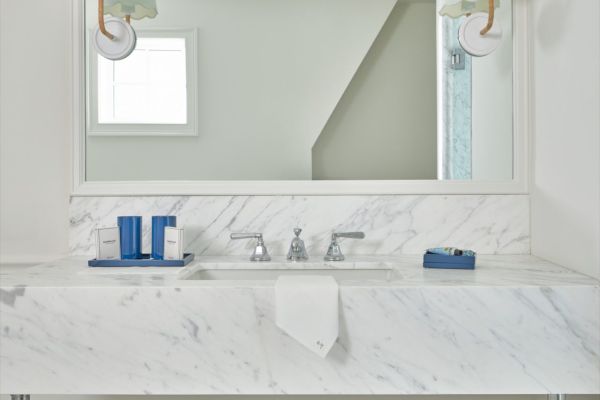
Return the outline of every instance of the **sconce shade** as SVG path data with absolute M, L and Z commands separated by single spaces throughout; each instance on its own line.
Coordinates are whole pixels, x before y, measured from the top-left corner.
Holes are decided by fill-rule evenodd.
M 156 4 L 156 0 L 104 0 L 104 9 L 105 13 L 118 18 L 123 18 L 129 15 L 132 19 L 139 20 L 145 18 L 154 18 L 158 13 Z
M 489 13 L 489 0 L 446 0 L 445 3 L 439 12 L 439 16 L 446 16 L 452 18 L 457 18 L 479 12 Z M 500 7 L 500 0 L 495 0 L 495 8 Z

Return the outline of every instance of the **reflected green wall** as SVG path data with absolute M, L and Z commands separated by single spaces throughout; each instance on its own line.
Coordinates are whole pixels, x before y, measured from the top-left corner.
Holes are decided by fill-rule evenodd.
M 311 148 L 391 12 L 396 0 L 169 0 L 158 2 L 159 15 L 154 19 L 145 19 L 131 23 L 137 30 L 178 28 L 197 29 L 197 106 L 198 135 L 189 137 L 151 136 L 86 136 L 86 178 L 91 181 L 184 180 L 310 180 L 312 173 Z M 87 28 L 97 25 L 97 0 L 87 0 Z
M 312 151 L 313 179 L 437 179 L 436 64 L 436 19 L 435 0 L 418 2 L 398 2 L 362 64 L 315 144 Z

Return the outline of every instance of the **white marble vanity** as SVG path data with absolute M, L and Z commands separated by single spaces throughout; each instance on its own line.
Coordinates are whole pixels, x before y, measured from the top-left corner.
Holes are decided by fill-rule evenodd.
M 597 61 L 597 2 L 503 1 L 295 1 L 152 1 L 144 16 L 108 10 L 125 1 L 69 0 L 40 11 L 37 2 L 1 1 L 3 40 L 0 44 L 2 64 L 2 139 L 12 156 L 2 158 L 2 241 L 2 260 L 14 261 L 65 254 L 69 258 L 34 266 L 0 266 L 0 394 L 113 395 L 174 394 L 600 394 L 600 283 L 599 264 Z M 331 316 L 339 312 L 337 342 L 324 359 L 312 352 L 276 325 L 275 276 L 290 273 L 332 275 L 339 284 L 339 298 L 331 278 Z M 98 227 L 116 227 L 121 216 L 142 217 L 142 230 L 118 239 L 139 243 L 143 254 L 162 246 L 162 227 L 151 228 L 153 216 L 174 216 L 186 235 L 181 248 L 197 257 L 183 268 L 88 268 L 87 261 L 96 250 Z M 92 42 L 115 44 L 101 35 L 120 37 L 112 28 L 103 33 L 104 18 L 139 33 L 138 50 L 129 61 L 113 65 Z M 421 256 L 426 249 L 445 246 L 474 250 L 478 253 L 476 270 L 423 269 Z M 259 264 L 247 261 L 257 243 L 232 239 L 231 233 L 261 233 L 273 261 Z M 323 262 L 334 233 L 359 231 L 367 236 L 342 243 L 345 262 Z M 476 41 L 498 46 L 484 57 L 458 39 L 475 18 L 488 25 L 474 30 Z M 284 260 L 298 227 L 310 261 L 293 264 Z M 592 274 L 593 278 L 533 256 L 532 252 Z M 45 47 L 61 56 L 43 58 L 44 68 L 36 67 Z M 302 318 L 286 313 L 306 327 L 314 306 Z
M 530 256 L 480 256 L 476 271 L 424 270 L 419 256 L 358 256 L 341 263 L 325 264 L 317 259 L 301 264 L 289 264 L 275 257 L 272 263 L 252 264 L 239 257 L 201 257 L 187 267 L 166 269 L 87 269 L 84 257 L 76 257 L 34 267 L 1 268 L 1 317 L 0 378 L 3 393 L 104 394 L 327 394 L 367 394 L 600 393 L 600 281 Z M 274 322 L 273 281 L 190 279 L 204 270 L 267 268 L 391 269 L 388 280 L 340 281 L 340 338 L 326 359 L 321 359 L 278 329 Z

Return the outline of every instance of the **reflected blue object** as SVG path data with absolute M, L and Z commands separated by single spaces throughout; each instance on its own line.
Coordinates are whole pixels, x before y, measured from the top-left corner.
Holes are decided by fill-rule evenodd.
M 447 18 L 442 18 L 442 43 L 443 47 L 442 62 L 443 73 L 441 82 L 442 92 L 442 107 L 440 111 L 442 115 L 442 129 L 443 135 L 441 139 L 442 153 L 441 167 L 442 179 L 447 180 L 472 180 L 472 57 L 463 52 L 458 40 L 458 33 L 460 26 L 466 18 L 462 17 L 457 19 Z M 458 52 L 463 63 L 459 69 L 452 65 L 452 55 Z
M 176 227 L 176 216 L 152 216 L 152 251 L 151 255 L 153 259 L 162 260 L 164 256 L 164 233 L 165 227 Z
M 137 259 L 141 258 L 142 252 L 141 238 L 142 236 L 142 216 L 118 216 L 118 225 L 120 229 L 120 237 L 121 259 Z

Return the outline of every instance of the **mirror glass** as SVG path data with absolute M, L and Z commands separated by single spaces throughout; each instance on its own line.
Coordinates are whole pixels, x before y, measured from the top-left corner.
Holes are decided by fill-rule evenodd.
M 477 57 L 467 54 L 459 40 L 460 32 L 479 10 L 487 12 L 486 0 L 105 0 L 105 16 L 107 27 L 111 18 L 129 19 L 138 39 L 131 55 L 116 62 L 100 56 L 93 43 L 98 22 L 98 1 L 85 0 L 86 28 L 86 181 L 226 180 L 511 180 L 513 176 L 513 54 L 512 1 L 497 0 L 492 30 L 487 39 L 497 47 L 490 54 Z

